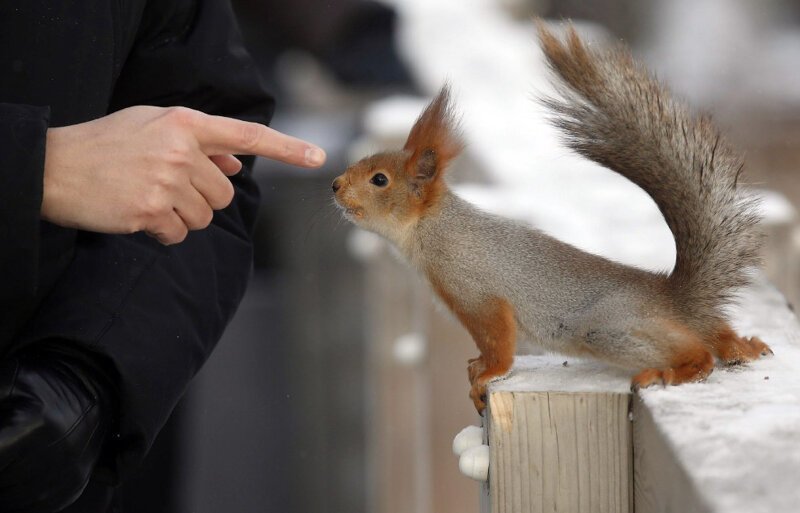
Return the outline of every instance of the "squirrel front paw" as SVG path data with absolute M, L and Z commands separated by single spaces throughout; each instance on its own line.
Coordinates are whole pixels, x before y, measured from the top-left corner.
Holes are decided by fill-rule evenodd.
M 468 365 L 467 370 L 468 374 L 468 378 L 471 385 L 474 385 L 476 380 L 485 370 L 485 365 L 482 357 L 476 357 L 468 360 Z
M 479 415 L 482 415 L 486 407 L 486 384 L 482 384 L 474 383 L 471 388 L 469 395 Z
M 481 356 L 468 360 L 467 371 L 471 387 L 469 395 L 478 413 L 482 414 L 486 407 L 486 398 L 487 384 L 493 380 L 505 376 L 509 371 L 511 367 L 511 362 L 503 363 L 497 363 L 493 365 L 487 365 L 485 358 Z

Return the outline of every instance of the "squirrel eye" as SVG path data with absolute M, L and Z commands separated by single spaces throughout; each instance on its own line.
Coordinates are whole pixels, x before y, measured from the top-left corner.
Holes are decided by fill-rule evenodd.
M 371 183 L 379 187 L 383 187 L 387 185 L 388 183 L 388 178 L 382 173 L 377 173 L 370 179 L 370 183 Z

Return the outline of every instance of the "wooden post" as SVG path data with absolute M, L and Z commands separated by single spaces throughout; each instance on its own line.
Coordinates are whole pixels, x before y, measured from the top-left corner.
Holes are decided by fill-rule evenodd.
M 632 452 L 632 431 L 629 419 L 630 394 L 626 391 L 627 379 L 613 374 L 612 385 L 607 390 L 575 389 L 574 383 L 560 391 L 552 389 L 552 383 L 564 382 L 564 378 L 580 378 L 582 371 L 574 368 L 563 368 L 560 361 L 556 363 L 549 357 L 529 357 L 526 364 L 516 366 L 508 383 L 500 382 L 490 387 L 487 424 L 491 466 L 489 470 L 488 501 L 484 500 L 484 513 L 545 513 L 549 512 L 590 513 L 627 513 L 633 510 Z M 546 386 L 547 376 L 560 370 L 563 377 Z M 581 363 L 577 367 L 595 369 L 591 363 Z M 590 370 L 583 378 L 588 383 L 594 373 Z

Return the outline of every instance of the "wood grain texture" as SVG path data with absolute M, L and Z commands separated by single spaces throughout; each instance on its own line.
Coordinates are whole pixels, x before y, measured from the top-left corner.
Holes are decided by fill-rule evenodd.
M 562 512 L 577 513 L 627 513 L 633 511 L 632 458 L 632 434 L 628 414 L 630 395 L 622 393 L 572 392 L 491 392 L 489 398 L 488 429 L 491 464 L 489 474 L 489 512 L 494 513 Z

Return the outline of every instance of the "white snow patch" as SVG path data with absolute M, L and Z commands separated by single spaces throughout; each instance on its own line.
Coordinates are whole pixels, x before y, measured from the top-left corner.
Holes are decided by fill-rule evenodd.
M 511 372 L 505 377 L 489 384 L 489 392 L 516 392 L 533 391 L 574 392 L 608 392 L 629 393 L 632 373 L 613 368 L 598 362 L 556 355 L 525 355 L 515 357 L 514 365 Z

